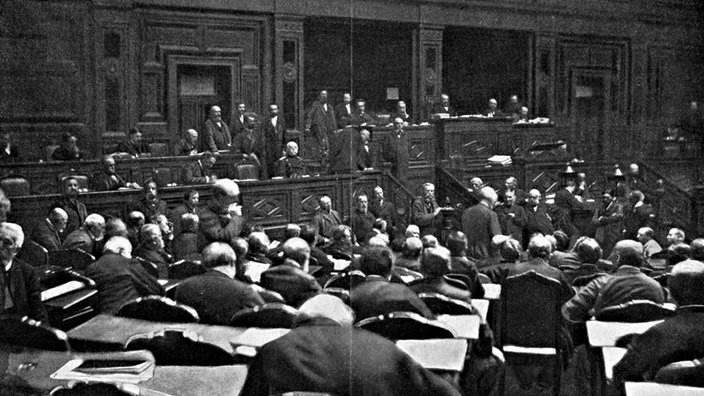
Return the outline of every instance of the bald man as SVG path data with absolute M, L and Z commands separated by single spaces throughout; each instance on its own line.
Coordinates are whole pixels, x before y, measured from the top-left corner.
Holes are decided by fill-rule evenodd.
M 199 133 L 194 129 L 188 129 L 185 136 L 176 144 L 174 154 L 177 156 L 189 156 L 198 154 L 198 141 Z
M 462 219 L 462 226 L 463 232 L 467 235 L 468 245 L 467 255 L 476 259 L 482 259 L 490 257 L 491 254 L 490 249 L 493 236 L 502 234 L 497 214 L 492 210 L 497 200 L 497 193 L 490 187 L 484 187 L 479 190 L 477 195 L 480 200 L 479 204 L 470 207 L 463 212 Z
M 46 248 L 49 251 L 54 251 L 61 250 L 61 240 L 60 236 L 63 232 L 66 226 L 68 219 L 68 215 L 63 209 L 56 207 L 51 210 L 46 218 L 38 223 L 32 232 L 31 236 L 31 240 Z
M 210 151 L 215 153 L 221 150 L 230 150 L 232 141 L 231 140 L 230 131 L 226 123 L 223 121 L 220 107 L 216 106 L 212 106 L 209 113 L 209 117 L 204 126 L 201 144 L 201 151 Z

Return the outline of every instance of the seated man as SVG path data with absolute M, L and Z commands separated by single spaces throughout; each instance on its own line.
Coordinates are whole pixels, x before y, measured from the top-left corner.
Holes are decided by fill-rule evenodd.
M 487 117 L 502 117 L 503 115 L 502 111 L 498 108 L 498 103 L 496 99 L 493 98 L 489 100 L 488 107 L 484 112 L 483 114 Z
M 338 226 L 342 224 L 342 219 L 340 215 L 337 211 L 332 209 L 332 202 L 329 196 L 322 196 L 319 200 L 320 207 L 313 219 L 312 222 L 315 227 L 318 234 L 323 243 L 327 243 L 332 236 L 332 231 Z
M 332 296 L 320 295 L 313 298 L 300 307 L 301 316 L 296 326 L 290 333 L 262 347 L 250 366 L 241 395 L 246 396 L 284 393 L 290 391 L 322 392 L 340 395 L 460 395 L 459 391 L 439 377 L 422 367 L 406 354 L 402 352 L 390 341 L 378 335 L 352 327 L 354 315 L 342 301 Z
M 468 242 L 465 234 L 460 231 L 451 231 L 447 237 L 446 244 L 451 256 L 450 267 L 449 273 L 463 274 L 468 277 L 472 285 L 467 285 L 470 289 L 471 294 L 473 298 L 483 298 L 485 292 L 480 280 L 479 281 L 477 266 L 476 262 L 466 256 Z
M 16 161 L 19 159 L 19 152 L 16 144 L 12 140 L 12 134 L 8 131 L 0 133 L 0 163 L 4 163 Z
M 83 156 L 80 150 L 77 145 L 77 137 L 71 133 L 65 133 L 62 137 L 62 141 L 60 146 L 55 150 L 52 155 L 52 159 L 56 161 L 76 161 L 81 160 Z
M 170 213 L 166 202 L 158 197 L 158 188 L 156 182 L 150 181 L 146 183 L 144 190 L 145 194 L 144 198 L 132 205 L 132 211 L 138 211 L 144 214 L 146 218 L 151 220 L 159 214 L 168 216 Z
M 104 239 L 105 221 L 102 215 L 96 214 L 90 214 L 85 220 L 82 226 L 68 235 L 63 242 L 62 247 L 64 249 L 80 249 L 97 257 L 100 255 L 100 242 Z
M 354 253 L 353 249 L 357 246 L 354 245 L 354 235 L 350 227 L 343 225 L 339 225 L 333 229 L 331 237 L 331 243 L 323 248 L 324 252 L 336 259 L 352 261 L 354 257 Z
M 91 181 L 92 189 L 96 191 L 110 191 L 117 190 L 120 188 L 132 188 L 139 189 L 140 187 L 137 183 L 129 182 L 125 182 L 116 172 L 116 166 L 114 158 L 109 155 L 103 157 L 102 163 L 103 165 L 103 171 L 95 174 Z
M 607 273 L 598 266 L 602 256 L 602 250 L 596 240 L 586 237 L 582 237 L 576 241 L 573 251 L 579 264 L 576 268 L 567 268 L 563 269 L 563 274 L 569 283 L 573 284 L 574 280 L 580 277 L 589 276 L 597 274 L 603 274 L 605 277 Z
M 367 240 L 367 236 L 371 233 L 375 219 L 374 215 L 369 212 L 369 204 L 367 194 L 362 194 L 357 197 L 356 208 L 350 219 L 350 225 L 356 237 L 356 240 L 361 244 L 366 244 Z
M 650 259 L 654 255 L 659 253 L 663 251 L 663 250 L 659 243 L 654 239 L 653 240 L 654 230 L 650 227 L 643 227 L 638 230 L 637 237 L 638 241 L 643 244 L 644 248 L 644 254 L 646 259 Z
M 443 276 L 450 271 L 450 254 L 448 250 L 442 247 L 424 249 L 421 260 L 421 271 L 425 278 L 414 282 L 409 286 L 415 293 L 436 293 L 444 295 L 450 298 L 471 304 L 471 293 L 463 283 L 455 280 L 449 280 Z
M 31 239 L 48 250 L 51 251 L 61 250 L 61 240 L 60 236 L 67 224 L 68 216 L 64 210 L 58 207 L 54 207 L 49 213 L 47 217 L 38 223 L 32 232 Z
M 659 283 L 641 272 L 639 267 L 644 263 L 643 246 L 638 242 L 630 240 L 624 240 L 617 243 L 611 256 L 618 269 L 613 275 L 599 277 L 593 280 L 568 302 L 563 305 L 562 310 L 564 318 L 573 323 L 584 322 L 604 308 L 618 305 L 634 300 L 648 300 L 660 304 L 665 302 L 662 288 Z M 650 318 L 643 318 L 647 322 Z
M 199 313 L 200 322 L 213 325 L 228 325 L 232 316 L 240 310 L 262 305 L 265 303 L 250 285 L 235 279 L 236 271 L 236 255 L 232 248 L 227 244 L 220 242 L 215 242 L 203 248 L 203 266 L 207 269 L 206 273 L 184 280 L 176 289 L 175 300 L 192 307 Z
M 182 169 L 181 181 L 185 185 L 190 185 L 214 183 L 219 178 L 211 171 L 216 162 L 216 158 L 214 154 L 208 151 L 207 151 L 202 154 L 201 158 L 194 162 L 185 165 Z
M 679 305 L 675 316 L 667 319 L 633 338 L 628 345 L 628 350 L 624 356 L 613 368 L 614 381 L 619 384 L 625 381 L 652 381 L 660 368 L 672 362 L 697 359 L 701 359 L 704 355 L 704 337 L 702 337 L 702 326 L 704 322 L 704 263 L 693 260 L 686 260 L 676 265 L 672 270 L 668 283 L 672 296 Z
M 4 276 L 0 276 L 0 314 L 15 314 L 21 316 L 27 316 L 35 320 L 44 322 L 48 321 L 48 315 L 41 299 L 41 288 L 39 275 L 36 269 L 29 264 L 15 258 L 24 241 L 24 234 L 22 228 L 15 223 L 1 222 L 0 227 L 0 262 L 4 271 Z
M 404 311 L 416 313 L 428 319 L 433 319 L 434 315 L 412 290 L 403 284 L 389 282 L 391 272 L 393 264 L 393 259 L 391 251 L 385 248 L 371 247 L 365 249 L 360 260 L 360 270 L 367 275 L 364 282 L 354 287 L 350 292 L 350 305 L 356 312 L 356 320 L 360 321 L 367 318 L 399 311 Z
M 148 223 L 143 226 L 141 230 L 141 245 L 135 251 L 135 256 L 147 261 L 154 266 L 152 274 L 157 274 L 157 279 L 168 279 L 169 275 L 168 266 L 173 263 L 173 257 L 165 251 L 164 246 L 165 246 L 163 236 L 160 228 L 157 224 Z
M 420 256 L 423 250 L 422 240 L 417 237 L 413 236 L 405 239 L 400 257 L 398 257 L 393 266 L 402 267 L 418 272 L 420 271 Z
M 277 171 L 274 176 L 286 178 L 299 178 L 306 175 L 305 166 L 302 158 L 298 154 L 298 146 L 296 142 L 291 141 L 286 144 L 285 149 L 286 155 L 276 160 L 273 167 Z
M 239 202 L 239 187 L 235 182 L 229 179 L 219 179 L 214 184 L 213 196 L 208 204 L 203 207 L 199 213 L 200 225 L 198 237 L 198 245 L 200 249 L 213 242 L 219 242 L 232 243 L 239 236 L 243 229 L 245 221 L 241 213 L 237 214 L 230 211 L 230 206 Z
M 98 292 L 99 312 L 107 314 L 115 314 L 125 304 L 139 297 L 154 295 L 164 295 L 164 290 L 155 277 L 149 275 L 141 264 L 131 256 L 132 246 L 126 238 L 120 237 L 114 237 L 106 242 L 102 257 L 87 267 L 85 275 L 96 282 Z
M 310 298 L 320 293 L 322 289 L 314 277 L 308 273 L 309 268 L 310 248 L 306 242 L 300 238 L 291 238 L 284 243 L 284 261 L 281 265 L 268 269 L 261 274 L 261 280 L 260 285 L 265 288 L 276 292 L 282 295 L 287 303 L 292 306 L 298 307 Z
M 184 213 L 180 219 L 180 232 L 175 237 L 172 250 L 175 260 L 181 260 L 198 254 L 199 252 L 197 248 L 197 232 L 199 223 L 199 219 L 197 215 L 192 213 Z
M 184 138 L 180 139 L 176 145 L 174 151 L 174 155 L 179 156 L 189 156 L 198 154 L 198 132 L 194 129 L 188 129 Z
M 142 134 L 138 127 L 134 127 L 130 129 L 128 135 L 127 140 L 120 142 L 117 147 L 115 153 L 129 153 L 132 157 L 137 158 L 145 154 L 149 154 L 149 147 L 144 143 L 142 139 Z
M 394 120 L 398 118 L 402 119 L 402 125 L 407 126 L 415 123 L 415 120 L 407 111 L 406 103 L 403 101 L 398 101 L 396 107 L 395 111 L 390 116 L 390 120 Z

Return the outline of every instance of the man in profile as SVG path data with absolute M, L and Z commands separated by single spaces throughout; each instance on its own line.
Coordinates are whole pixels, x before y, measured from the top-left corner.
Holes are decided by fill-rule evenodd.
M 68 218 L 67 214 L 63 209 L 56 207 L 51 209 L 47 217 L 38 223 L 32 232 L 31 237 L 32 240 L 45 248 L 49 251 L 54 251 L 61 250 L 61 235 L 64 231 Z
M 206 184 L 213 183 L 218 179 L 212 170 L 216 162 L 216 158 L 214 154 L 206 150 L 197 161 L 189 163 L 182 168 L 181 180 L 184 185 Z
M 274 176 L 286 178 L 299 178 L 306 175 L 305 165 L 303 159 L 298 154 L 298 146 L 296 142 L 290 140 L 285 147 L 285 155 L 277 160 L 274 164 L 275 171 Z
M 216 106 L 212 106 L 209 113 L 209 119 L 205 122 L 201 145 L 201 151 L 209 151 L 216 153 L 221 150 L 230 150 L 232 142 L 229 129 L 225 122 L 223 121 L 220 107 Z
M 174 155 L 179 156 L 190 156 L 198 154 L 198 132 L 194 129 L 188 129 L 184 138 L 180 139 L 176 146 L 175 145 Z
M 66 212 L 68 219 L 63 234 L 66 235 L 73 231 L 82 225 L 88 214 L 86 207 L 83 203 L 78 200 L 79 186 L 77 179 L 71 176 L 69 176 L 63 179 L 63 193 L 62 197 L 51 205 L 52 208 L 61 208 Z
M 316 229 L 318 234 L 325 244 L 328 242 L 332 236 L 333 229 L 342 224 L 342 218 L 338 212 L 332 209 L 332 202 L 329 196 L 322 196 L 319 201 L 320 208 L 314 217 L 312 222 Z
M 455 116 L 458 114 L 455 110 L 450 104 L 450 99 L 448 94 L 443 93 L 440 98 L 440 102 L 435 104 L 431 113 L 436 114 L 441 113 L 448 114 L 451 116 Z
M 120 176 L 116 173 L 116 164 L 114 158 L 110 155 L 104 156 L 102 161 L 103 171 L 94 175 L 91 181 L 93 189 L 96 191 L 113 191 L 122 188 L 130 188 L 139 189 L 140 187 L 137 183 L 131 182 L 127 182 Z
M 100 255 L 100 248 L 99 244 L 103 241 L 105 228 L 105 220 L 103 216 L 94 213 L 87 216 L 82 226 L 67 235 L 61 246 L 64 250 L 73 249 L 80 249 L 97 257 Z

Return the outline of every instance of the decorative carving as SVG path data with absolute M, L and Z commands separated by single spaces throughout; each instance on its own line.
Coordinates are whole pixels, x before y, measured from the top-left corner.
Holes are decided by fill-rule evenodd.
M 303 23 L 296 21 L 276 21 L 275 29 L 277 34 L 285 33 L 292 34 L 298 34 L 303 35 Z
M 249 213 L 251 218 L 256 219 L 261 219 L 278 218 L 283 217 L 284 211 L 282 208 L 282 204 L 276 200 L 269 198 L 258 200 L 251 205 Z
M 296 81 L 298 78 L 298 70 L 296 66 L 291 62 L 286 62 L 283 66 L 283 78 L 284 82 L 288 83 L 292 83 Z
M 432 41 L 442 42 L 443 36 L 443 31 L 440 29 L 425 29 L 421 28 L 419 32 L 419 37 L 421 42 L 425 42 Z
M 120 79 L 122 76 L 122 61 L 118 58 L 107 58 L 103 60 L 103 67 L 104 73 L 106 78 L 115 78 Z
M 435 86 L 438 82 L 438 75 L 434 68 L 426 68 L 425 73 L 425 78 L 427 86 Z

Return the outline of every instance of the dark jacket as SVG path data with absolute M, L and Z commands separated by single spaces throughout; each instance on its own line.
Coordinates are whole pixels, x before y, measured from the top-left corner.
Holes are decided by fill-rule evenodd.
M 83 203 L 77 200 L 73 200 L 63 196 L 61 199 L 52 203 L 50 210 L 57 207 L 64 209 L 68 216 L 66 227 L 64 231 L 64 235 L 67 235 L 81 226 L 88 215 L 86 207 Z
M 298 307 L 310 298 L 320 293 L 322 289 L 314 277 L 302 270 L 298 264 L 289 259 L 285 259 L 283 264 L 264 271 L 261 275 L 260 285 L 265 288 L 279 293 L 290 306 Z
M 224 120 L 220 122 L 220 127 L 212 119 L 208 119 L 205 123 L 203 132 L 201 136 L 201 151 L 210 151 L 214 153 L 220 150 L 230 150 L 232 142 L 229 129 Z
M 118 174 L 110 175 L 102 171 L 95 174 L 91 180 L 91 186 L 93 190 L 98 191 L 113 191 L 126 186 L 126 182 Z
M 4 291 L 7 285 L 12 301 L 13 308 L 5 312 L 6 296 L 4 292 L 0 292 L 0 313 L 12 313 L 22 316 L 27 316 L 35 320 L 46 322 L 48 321 L 48 314 L 41 300 L 41 287 L 39 275 L 36 269 L 30 265 L 22 261 L 15 258 L 8 272 L 6 274 L 3 267 L 3 276 L 0 276 L 0 291 Z
M 35 242 L 44 247 L 49 251 L 61 250 L 61 241 L 60 236 L 51 222 L 45 218 L 38 223 L 32 232 L 31 239 Z
M 468 255 L 475 258 L 482 258 L 490 256 L 491 242 L 493 235 L 501 235 L 501 227 L 500 227 L 497 214 L 493 210 L 481 203 L 480 203 L 465 210 L 462 216 L 462 228 L 467 237 L 468 243 Z
M 415 281 L 409 285 L 409 288 L 418 294 L 425 293 L 437 293 L 453 299 L 462 301 L 471 304 L 471 300 L 472 296 L 469 290 L 456 282 L 448 282 L 445 277 L 439 276 L 441 277 L 428 277 Z
M 139 201 L 133 204 L 130 211 L 138 211 L 144 214 L 146 221 L 160 214 L 169 217 L 170 213 L 168 209 L 167 204 L 164 200 L 158 199 L 153 203 L 146 200 L 146 198 L 144 198 Z
M 405 285 L 396 283 L 391 283 L 386 278 L 371 275 L 367 277 L 365 281 L 353 288 L 350 292 L 350 306 L 356 311 L 356 321 L 360 321 L 367 318 L 386 314 L 397 311 L 406 311 L 419 314 L 428 319 L 432 319 L 435 317 L 425 304 L 417 297 L 416 293 Z
M 184 232 L 179 234 L 174 238 L 172 246 L 172 250 L 175 260 L 179 260 L 183 259 L 188 256 L 199 253 L 197 246 L 197 234 L 193 232 Z

